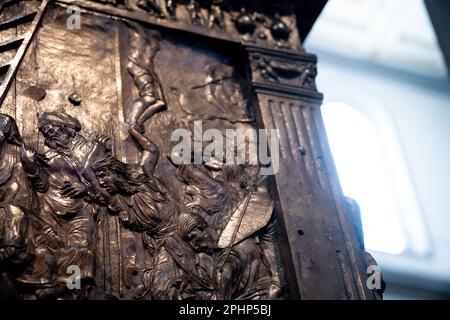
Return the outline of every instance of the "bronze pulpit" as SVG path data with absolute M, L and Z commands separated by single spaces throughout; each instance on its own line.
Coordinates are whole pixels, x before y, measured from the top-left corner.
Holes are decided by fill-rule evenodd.
M 343 196 L 328 145 L 320 110 L 323 95 L 316 89 L 317 57 L 304 51 L 301 40 L 312 21 L 303 18 L 315 1 L 155 0 L 101 0 L 22 1 L 0 0 L 0 297 L 4 299 L 184 299 L 207 300 L 230 299 L 378 299 L 381 291 L 369 285 L 368 267 L 376 263 L 365 253 L 357 206 Z

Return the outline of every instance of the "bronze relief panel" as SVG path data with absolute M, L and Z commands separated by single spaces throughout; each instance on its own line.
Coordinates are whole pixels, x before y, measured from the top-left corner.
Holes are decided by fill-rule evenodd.
M 177 128 L 187 132 L 192 145 L 199 145 L 202 151 L 210 141 L 204 139 L 203 132 L 215 127 L 227 141 L 226 130 L 243 130 L 256 129 L 252 97 L 247 86 L 245 65 L 206 45 L 138 24 L 83 13 L 81 30 L 68 30 L 65 26 L 67 15 L 65 8 L 51 5 L 26 55 L 7 98 L 9 111 L 0 115 L 0 155 L 2 172 L 0 176 L 0 266 L 2 295 L 26 299 L 62 298 L 67 299 L 272 299 L 285 297 L 283 267 L 279 255 L 278 224 L 267 182 L 255 163 L 230 164 L 217 157 L 205 158 L 195 164 L 177 163 L 171 158 L 175 143 L 170 137 Z M 188 157 L 197 158 L 194 150 Z

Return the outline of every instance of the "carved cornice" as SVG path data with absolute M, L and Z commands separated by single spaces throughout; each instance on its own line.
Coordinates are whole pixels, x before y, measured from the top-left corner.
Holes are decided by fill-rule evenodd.
M 261 2 L 241 4 L 237 1 L 212 0 L 208 1 L 146 0 L 142 1 L 136 0 L 58 0 L 55 2 L 65 5 L 76 5 L 81 8 L 121 19 L 133 20 L 152 25 L 196 34 L 225 41 L 282 49 L 301 50 L 300 41 L 297 28 L 296 16 L 290 11 L 283 12 L 282 6 Z
M 252 80 L 253 87 L 257 90 L 269 92 L 278 95 L 301 96 L 305 98 L 322 101 L 323 95 L 317 91 L 315 80 L 317 73 L 317 56 L 305 52 L 301 52 L 286 50 L 276 50 L 253 46 L 246 46 L 251 68 Z

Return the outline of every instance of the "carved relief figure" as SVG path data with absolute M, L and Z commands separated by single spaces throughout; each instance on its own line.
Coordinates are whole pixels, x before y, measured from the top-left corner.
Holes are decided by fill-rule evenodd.
M 39 161 L 36 151 L 24 146 L 21 157 L 23 166 L 33 189 L 37 193 L 40 204 L 39 217 L 52 227 L 63 243 L 62 247 L 57 250 L 58 259 L 57 276 L 59 282 L 66 284 L 68 275 L 67 268 L 73 264 L 80 268 L 82 280 L 89 283 L 93 281 L 95 258 L 93 247 L 95 236 L 94 222 L 96 210 L 93 203 L 89 200 L 97 196 L 85 170 L 87 158 L 93 148 L 93 142 L 88 140 L 80 134 L 81 125 L 77 119 L 63 112 L 46 112 L 39 118 L 39 129 L 45 140 L 45 162 Z
M 6 297 L 16 298 L 18 293 L 13 284 L 14 279 L 21 274 L 11 272 L 31 258 L 27 252 L 27 239 L 26 235 L 28 220 L 23 208 L 27 208 L 31 210 L 33 200 L 27 188 L 27 182 L 20 162 L 18 162 L 20 155 L 20 147 L 22 144 L 22 138 L 19 133 L 15 120 L 11 117 L 5 114 L 0 114 L 0 272 L 1 276 L 0 283 L 2 294 Z
M 148 11 L 162 18 L 166 17 L 165 16 L 164 13 L 162 9 L 157 3 L 155 0 L 140 0 L 137 2 L 137 6 L 141 9 Z
M 222 260 L 214 272 L 218 284 L 222 283 L 220 291 L 223 299 L 249 298 L 277 298 L 281 294 L 282 272 L 281 262 L 275 244 L 277 236 L 277 221 L 272 214 L 273 206 L 268 196 L 266 187 L 257 182 L 252 182 L 243 169 L 238 169 L 230 175 L 230 169 L 226 167 L 222 168 L 222 182 L 218 181 L 205 172 L 192 166 L 181 165 L 178 169 L 178 174 L 184 183 L 187 183 L 186 192 L 194 201 L 187 203 L 187 209 L 196 214 L 204 214 L 208 219 L 214 242 L 214 251 L 218 254 L 217 259 Z M 226 284 L 234 283 L 231 278 L 237 274 L 242 274 L 234 288 L 226 288 Z M 242 266 L 240 270 L 232 269 L 237 265 Z M 236 184 L 233 178 L 237 178 Z
M 187 11 L 189 12 L 191 23 L 194 25 L 204 25 L 204 19 L 201 13 L 201 7 L 199 1 L 194 0 L 190 0 L 188 4 L 186 6 Z
M 220 29 L 225 29 L 223 9 L 222 11 L 223 0 L 210 0 L 208 5 L 209 11 L 208 28 L 212 28 L 217 25 Z
M 250 123 L 254 121 L 248 109 L 248 100 L 242 98 L 242 88 L 239 82 L 239 75 L 222 66 L 207 64 L 204 69 L 205 73 L 205 78 L 200 84 L 174 91 L 178 96 L 178 105 L 181 110 L 186 116 L 182 120 L 186 128 L 189 128 L 192 122 L 199 119 L 206 120 L 211 120 L 218 119 L 227 121 L 231 123 Z
M 57 285 L 55 273 L 56 262 L 54 252 L 60 244 L 59 239 L 50 227 L 32 212 L 27 209 L 12 204 L 4 203 L 0 203 L 0 286 L 1 290 L 0 297 L 12 299 L 18 299 L 20 296 L 33 299 L 40 298 L 48 298 L 50 293 L 55 293 L 54 289 Z M 16 287 L 17 282 L 21 284 L 20 289 Z
M 159 154 L 158 148 L 147 138 L 133 127 L 128 130 L 142 150 L 140 161 L 138 164 L 126 164 L 122 162 L 110 155 L 102 156 L 92 163 L 92 168 L 99 181 L 99 185 L 108 193 L 107 199 L 107 204 L 109 212 L 114 215 L 118 215 L 121 221 L 126 227 L 139 232 L 145 232 L 155 238 L 164 237 L 166 233 L 170 231 L 173 226 L 173 203 L 169 203 L 164 185 L 158 178 L 154 176 L 154 171 L 158 160 Z
M 30 204 L 31 198 L 28 192 L 26 182 L 23 172 L 21 163 L 18 161 L 20 157 L 20 147 L 22 144 L 22 139 L 19 133 L 15 120 L 11 117 L 5 114 L 0 114 L 0 202 L 19 202 L 23 205 Z
M 176 13 L 177 0 L 166 0 L 165 3 L 166 9 L 169 15 L 169 17 L 173 20 L 177 20 Z
M 0 272 L 2 276 L 0 286 L 4 294 L 16 298 L 21 294 L 27 297 L 33 296 L 43 298 L 50 292 L 45 288 L 53 288 L 57 286 L 55 271 L 56 265 L 55 252 L 62 244 L 61 240 L 51 226 L 40 218 L 37 213 L 39 204 L 31 187 L 20 162 L 19 145 L 23 153 L 25 149 L 14 118 L 0 113 L 1 132 L 0 145 L 1 182 L 0 187 L 1 192 L 0 209 L 1 214 L 0 221 Z M 44 160 L 44 156 L 35 154 L 35 160 L 41 164 Z M 21 291 L 16 290 L 14 284 L 17 282 L 21 283 Z
M 135 124 L 139 127 L 156 112 L 165 107 L 164 94 L 159 80 L 154 68 L 154 60 L 156 55 L 160 49 L 159 44 L 160 39 L 158 34 L 153 34 L 149 37 L 146 36 L 145 31 L 140 25 L 134 25 L 130 31 L 129 40 L 131 53 L 128 58 L 127 70 L 134 80 L 135 84 L 139 91 L 140 98 L 134 100 L 131 107 L 131 111 L 126 121 L 129 126 Z
M 161 241 L 156 248 L 152 262 L 152 267 L 144 271 L 143 276 L 143 281 L 148 298 L 157 300 L 168 299 L 174 299 L 178 300 L 185 299 L 206 300 L 214 298 L 216 293 L 211 273 L 211 268 L 213 261 L 211 255 L 213 242 L 212 238 L 206 229 L 207 227 L 206 223 L 200 216 L 181 213 L 174 222 L 175 229 L 169 236 Z M 193 228 L 197 227 L 198 222 L 198 229 L 193 233 Z

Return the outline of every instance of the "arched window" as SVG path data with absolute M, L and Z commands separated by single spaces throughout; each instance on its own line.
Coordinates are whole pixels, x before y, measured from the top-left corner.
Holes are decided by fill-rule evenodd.
M 370 113 L 341 102 L 328 102 L 321 107 L 329 141 L 340 179 L 344 194 L 356 200 L 360 206 L 364 233 L 364 238 L 367 249 L 393 254 L 412 252 L 424 255 L 428 249 L 428 245 L 414 193 L 408 174 L 405 169 L 407 167 L 401 155 L 401 149 L 396 144 L 395 132 L 389 129 L 389 118 L 379 114 L 375 116 Z

